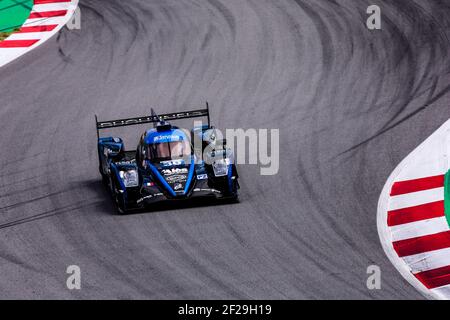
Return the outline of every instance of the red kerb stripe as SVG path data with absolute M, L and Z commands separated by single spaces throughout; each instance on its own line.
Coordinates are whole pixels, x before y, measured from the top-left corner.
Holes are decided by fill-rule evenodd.
M 438 175 L 440 176 L 435 176 L 417 179 L 397 182 L 393 184 L 391 191 L 391 196 L 395 196 L 409 193 L 421 191 L 431 189 L 442 187 L 444 186 L 444 175 Z
M 445 215 L 444 210 L 444 201 L 439 201 L 425 204 L 401 209 L 389 211 L 388 216 L 387 222 L 389 227 L 395 226 L 403 224 L 435 218 L 441 217 Z
M 40 40 L 5 40 L 0 42 L 0 48 L 12 48 L 25 47 L 29 47 L 39 41 Z
M 45 32 L 54 30 L 57 26 L 58 25 L 43 25 L 39 26 L 36 26 L 22 27 L 19 32 L 21 33 L 40 32 Z
M 43 4 L 56 3 L 71 2 L 71 0 L 34 0 L 34 5 Z
M 432 251 L 446 248 L 450 247 L 450 231 L 446 231 L 440 233 L 414 238 L 397 241 L 393 242 L 393 246 L 399 257 L 403 257 L 417 254 Z
M 441 287 L 450 284 L 450 266 L 447 266 L 439 268 L 422 272 L 415 274 L 416 278 L 421 282 L 429 289 Z
M 50 17 L 54 17 L 65 16 L 67 12 L 67 10 L 59 10 L 55 11 L 51 11 L 39 12 L 34 12 L 30 14 L 29 19 L 42 18 Z

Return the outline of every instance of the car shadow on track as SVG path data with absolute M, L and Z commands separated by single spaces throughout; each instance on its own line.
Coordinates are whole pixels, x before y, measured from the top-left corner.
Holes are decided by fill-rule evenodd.
M 212 198 L 198 198 L 194 199 L 190 199 L 162 202 L 143 209 L 138 209 L 132 210 L 122 215 L 144 214 L 149 213 L 164 212 L 183 209 L 213 207 L 224 205 L 238 204 L 240 200 L 219 200 Z M 119 215 L 118 211 L 114 204 L 111 194 L 107 191 L 106 187 L 101 180 L 90 180 L 84 182 L 83 186 L 89 189 L 99 200 L 104 199 L 97 207 L 102 213 L 113 215 Z

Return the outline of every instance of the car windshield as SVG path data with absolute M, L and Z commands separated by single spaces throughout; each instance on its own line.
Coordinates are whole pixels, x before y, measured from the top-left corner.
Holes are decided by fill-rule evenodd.
M 148 156 L 149 160 L 156 162 L 158 161 L 182 159 L 191 155 L 191 147 L 188 141 L 176 141 L 174 142 L 169 142 L 150 144 L 148 146 Z

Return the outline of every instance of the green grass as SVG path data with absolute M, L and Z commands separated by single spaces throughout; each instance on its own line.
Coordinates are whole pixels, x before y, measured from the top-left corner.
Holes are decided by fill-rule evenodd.
M 3 33 L 8 32 L 8 33 L 15 29 L 16 27 L 21 26 L 28 17 L 33 6 L 33 0 L 0 0 L 0 31 Z
M 18 28 L 14 30 L 9 32 L 0 32 L 0 41 L 1 41 L 5 40 L 8 36 L 15 32 L 19 31 L 19 28 Z

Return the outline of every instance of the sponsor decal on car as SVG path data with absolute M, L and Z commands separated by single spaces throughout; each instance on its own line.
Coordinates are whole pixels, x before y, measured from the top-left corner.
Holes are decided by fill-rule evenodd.
M 177 135 L 161 135 L 163 136 L 158 136 L 154 137 L 154 142 L 165 141 L 177 141 L 181 140 L 181 137 Z
M 136 162 L 134 159 L 129 161 L 124 161 L 116 162 L 116 165 L 131 165 L 136 163 Z
M 169 176 L 164 179 L 169 183 L 184 182 L 187 180 L 187 176 L 185 175 L 172 175 L 174 176 Z
M 184 160 L 171 160 L 167 161 L 161 161 L 160 164 L 165 167 L 178 166 L 183 165 L 185 164 Z
M 174 190 L 176 191 L 182 189 L 183 189 L 183 184 L 182 183 L 178 183 L 174 185 Z
M 199 174 L 201 175 L 197 175 L 197 180 L 204 180 L 208 179 L 208 175 L 206 174 Z
M 174 168 L 170 169 L 163 169 L 162 172 L 165 176 L 168 176 L 176 174 L 186 174 L 188 173 L 188 169 L 186 168 Z

